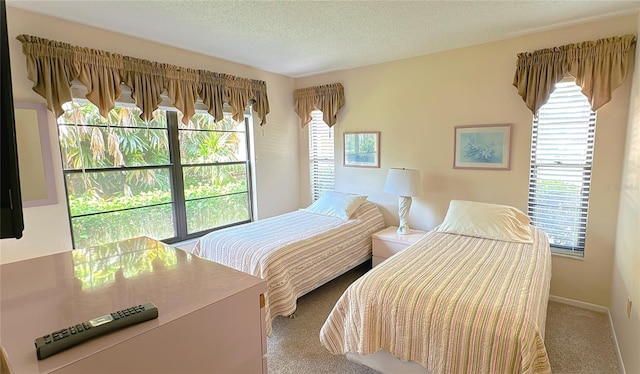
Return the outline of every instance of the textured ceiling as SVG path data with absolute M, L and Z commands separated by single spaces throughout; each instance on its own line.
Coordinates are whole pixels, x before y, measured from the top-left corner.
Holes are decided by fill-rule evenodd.
M 372 64 L 489 42 L 594 20 L 640 11 L 640 1 L 514 1 L 194 1 L 190 0 L 138 1 L 61 1 L 6 0 L 10 6 L 114 31 L 224 59 L 292 77 L 298 77 Z

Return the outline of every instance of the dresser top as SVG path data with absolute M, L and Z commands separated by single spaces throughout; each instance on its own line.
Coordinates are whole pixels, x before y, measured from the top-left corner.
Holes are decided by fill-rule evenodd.
M 244 290 L 255 287 L 258 295 L 266 290 L 266 281 L 197 256 L 146 237 L 142 237 L 123 241 L 0 265 L 0 344 L 11 372 L 48 372 L 111 346 L 118 342 L 162 325 Z M 34 343 L 35 338 L 90 319 L 145 302 L 152 302 L 158 307 L 159 315 L 158 319 L 139 324 L 86 342 L 41 361 L 37 360 Z

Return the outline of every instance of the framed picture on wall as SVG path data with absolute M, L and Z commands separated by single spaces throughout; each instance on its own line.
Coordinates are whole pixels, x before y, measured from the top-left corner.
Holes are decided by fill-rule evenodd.
M 368 132 L 344 132 L 344 152 L 343 165 L 347 167 L 359 167 L 380 168 L 380 131 L 370 131 Z
M 18 101 L 14 103 L 15 109 L 16 138 L 17 144 L 22 198 L 24 207 L 31 207 L 57 204 L 57 197 L 51 153 L 48 118 L 48 113 L 45 105 L 41 103 L 20 102 Z
M 510 162 L 511 124 L 499 124 L 497 125 L 473 125 L 455 126 L 454 149 L 454 162 L 453 167 L 460 169 L 477 169 L 510 170 Z

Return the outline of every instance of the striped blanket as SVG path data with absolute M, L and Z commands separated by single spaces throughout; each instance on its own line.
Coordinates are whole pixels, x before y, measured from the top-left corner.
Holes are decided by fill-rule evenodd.
M 433 373 L 545 373 L 551 370 L 543 340 L 551 274 L 551 256 L 546 235 L 533 227 L 534 244 L 522 244 L 469 237 L 432 231 L 419 241 L 376 267 L 352 284 L 340 298 L 321 329 L 320 341 L 333 354 L 356 353 L 364 356 L 384 349 L 400 360 L 417 362 Z
M 303 295 L 361 263 L 371 257 L 372 234 L 384 227 L 384 220 L 376 204 L 366 201 L 354 213 L 352 218 L 348 220 L 306 212 L 301 210 L 210 233 L 202 237 L 196 244 L 193 251 L 194 254 L 267 280 L 267 290 L 265 294 L 265 308 L 266 332 L 270 337 L 272 319 L 279 315 L 287 316 L 295 312 L 297 298 Z

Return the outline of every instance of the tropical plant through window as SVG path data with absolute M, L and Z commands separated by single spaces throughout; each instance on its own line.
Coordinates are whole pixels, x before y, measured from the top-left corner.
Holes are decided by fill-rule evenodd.
M 58 120 L 59 136 L 74 246 L 79 248 L 141 236 L 177 241 L 223 226 L 250 220 L 249 166 L 247 130 L 247 122 L 235 122 L 228 116 L 216 123 L 209 114 L 196 114 L 189 123 L 183 124 L 177 111 L 156 110 L 152 120 L 146 123 L 139 118 L 140 110 L 133 107 L 119 106 L 113 109 L 106 120 L 101 117 L 94 105 L 87 102 L 66 103 L 65 112 Z
M 194 116 L 187 125 L 183 125 L 181 116 L 178 117 L 179 129 L 180 156 L 183 173 L 187 225 L 190 233 L 206 230 L 212 227 L 218 227 L 250 219 L 248 182 L 249 174 L 248 142 L 245 122 L 234 122 L 228 114 L 223 121 L 217 122 L 208 114 L 199 114 Z

